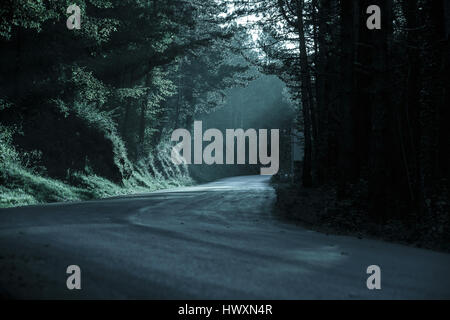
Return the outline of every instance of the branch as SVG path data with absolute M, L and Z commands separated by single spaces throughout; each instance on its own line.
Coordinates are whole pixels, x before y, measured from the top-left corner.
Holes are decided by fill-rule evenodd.
M 289 25 L 295 28 L 297 28 L 297 22 L 290 19 L 288 16 L 284 6 L 285 3 L 283 2 L 286 0 L 278 0 L 278 5 L 281 13 L 283 17 Z

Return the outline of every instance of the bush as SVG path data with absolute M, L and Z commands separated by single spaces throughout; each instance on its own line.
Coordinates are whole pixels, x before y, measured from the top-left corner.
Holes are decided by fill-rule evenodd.
M 170 143 L 162 143 L 157 149 L 157 156 L 149 155 L 145 160 L 141 160 L 135 167 L 129 164 L 130 176 L 120 183 L 116 183 L 104 177 L 94 174 L 90 168 L 80 171 L 69 172 L 67 182 L 43 176 L 36 171 L 23 164 L 22 157 L 11 144 L 13 131 L 3 128 L 0 132 L 0 146 L 2 153 L 0 168 L 0 207 L 11 207 L 43 203 L 98 199 L 121 195 L 149 192 L 159 189 L 188 185 L 193 183 L 188 173 L 186 166 L 177 167 L 170 160 Z

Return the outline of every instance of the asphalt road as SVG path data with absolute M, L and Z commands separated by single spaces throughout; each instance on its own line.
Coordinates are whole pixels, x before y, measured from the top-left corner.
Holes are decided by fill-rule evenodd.
M 84 298 L 181 299 L 415 299 L 450 298 L 450 255 L 378 241 L 320 234 L 279 220 L 270 210 L 275 198 L 274 190 L 269 186 L 267 177 L 252 176 L 225 179 L 204 185 L 99 201 L 65 204 L 55 204 L 0 210 L 0 296 L 16 298 L 51 298 L 74 299 Z M 66 286 L 66 267 L 77 264 L 81 269 L 81 290 L 68 290 Z M 381 269 L 381 290 L 368 290 L 366 268 L 371 265 L 378 265 Z

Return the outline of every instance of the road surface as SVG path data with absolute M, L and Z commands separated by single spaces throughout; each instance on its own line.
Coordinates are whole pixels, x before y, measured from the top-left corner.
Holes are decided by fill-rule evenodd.
M 276 197 L 267 177 L 252 176 L 225 179 L 203 185 L 98 201 L 64 204 L 53 204 L 0 210 L 0 296 L 13 298 L 112 299 L 338 299 L 417 299 L 450 298 L 450 255 L 378 241 L 339 236 L 328 236 L 286 223 L 274 216 L 270 210 Z M 69 265 L 78 265 L 81 269 L 81 290 L 68 290 L 66 286 L 66 270 Z M 367 268 L 370 264 L 381 267 L 381 290 L 367 290 Z

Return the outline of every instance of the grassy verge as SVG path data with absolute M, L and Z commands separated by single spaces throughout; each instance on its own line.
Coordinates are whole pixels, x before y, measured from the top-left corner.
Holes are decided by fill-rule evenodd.
M 15 149 L 3 139 L 4 143 L 0 145 L 3 149 L 2 158 L 0 164 L 0 208 L 14 207 L 55 202 L 69 202 L 104 198 L 115 196 L 149 192 L 167 188 L 190 185 L 194 183 L 190 177 L 187 168 L 175 166 L 169 160 L 170 150 L 167 145 L 160 145 L 156 151 L 157 156 L 151 156 L 133 167 L 131 176 L 119 183 L 115 183 L 105 178 L 92 173 L 82 172 L 71 173 L 65 181 L 57 180 L 46 176 L 35 169 L 26 167 Z
M 112 182 L 102 177 L 94 175 L 86 175 L 78 174 L 71 179 L 78 182 L 74 185 L 65 182 L 38 175 L 23 168 L 9 168 L 2 172 L 3 179 L 8 182 L 4 185 L 0 185 L 0 208 L 14 207 L 55 202 L 68 202 L 100 199 L 115 196 L 149 192 L 161 189 L 189 185 L 194 183 L 189 177 L 180 176 L 176 177 L 155 179 L 154 177 L 140 177 L 146 184 L 138 183 L 132 179 L 127 181 L 121 185 Z

